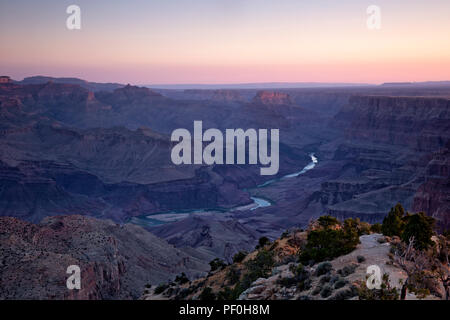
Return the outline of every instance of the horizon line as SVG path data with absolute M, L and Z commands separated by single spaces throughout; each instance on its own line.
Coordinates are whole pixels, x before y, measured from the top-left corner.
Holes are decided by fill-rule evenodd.
M 87 80 L 87 79 L 75 76 L 63 76 L 39 75 L 24 76 L 21 80 L 17 80 L 10 76 L 4 75 L 16 82 L 23 82 L 25 79 L 43 77 L 43 78 L 66 79 L 75 79 L 95 83 L 109 84 L 130 85 L 158 88 L 169 87 L 232 87 L 247 86 L 247 89 L 254 89 L 258 86 L 265 86 L 266 88 L 271 85 L 276 87 L 278 89 L 284 88 L 289 89 L 289 86 L 293 86 L 306 85 L 311 87 L 315 87 L 319 86 L 326 87 L 353 86 L 379 86 L 387 84 L 398 85 L 405 85 L 443 83 L 450 84 L 450 80 L 437 80 L 415 81 L 392 81 L 372 83 L 366 82 L 331 82 L 309 81 L 278 81 L 256 82 L 220 82 L 206 83 L 208 82 L 201 83 L 197 82 L 193 83 L 156 83 L 134 82 L 120 82 L 108 80 L 109 81 Z

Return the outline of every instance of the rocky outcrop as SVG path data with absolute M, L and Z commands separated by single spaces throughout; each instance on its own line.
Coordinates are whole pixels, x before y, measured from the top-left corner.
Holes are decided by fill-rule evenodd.
M 209 289 L 208 300 L 213 295 L 218 299 L 261 300 L 359 300 L 359 286 L 366 286 L 367 274 L 368 267 L 375 265 L 379 267 L 382 273 L 389 275 L 389 284 L 399 292 L 407 276 L 406 272 L 398 266 L 392 263 L 390 251 L 391 245 L 383 235 L 374 233 L 360 236 L 359 243 L 354 250 L 347 254 L 339 256 L 329 261 L 307 265 L 303 265 L 297 261 L 298 254 L 307 240 L 307 233 L 295 230 L 285 233 L 283 237 L 257 250 L 243 256 L 241 261 L 237 261 L 227 266 L 223 266 L 209 272 L 207 276 L 188 283 L 173 282 L 157 291 L 153 288 L 147 289 L 141 299 L 148 300 L 172 299 L 179 300 L 198 300 L 203 298 L 202 293 Z M 424 298 L 436 301 L 442 294 L 441 287 L 436 287 L 436 291 Z M 248 284 L 249 274 L 259 270 L 260 277 Z M 413 300 L 417 299 L 414 293 L 408 292 L 405 300 Z M 272 260 L 273 267 L 262 266 Z M 263 272 L 257 268 L 264 268 Z
M 199 276 L 208 269 L 206 263 L 173 247 L 140 227 L 133 225 L 119 225 L 107 220 L 99 220 L 76 215 L 47 218 L 37 225 L 8 217 L 0 217 L 0 299 L 134 299 L 140 296 L 146 284 L 158 284 L 184 272 L 191 277 Z M 70 290 L 66 288 L 67 266 L 76 265 L 81 268 L 81 290 Z
M 257 104 L 261 104 L 282 105 L 289 105 L 293 104 L 289 94 L 283 92 L 267 91 L 259 91 L 254 98 L 253 97 L 252 103 Z
M 431 152 L 443 146 L 450 138 L 450 98 L 416 97 L 359 96 L 353 96 L 345 107 L 336 115 L 334 125 L 343 128 L 348 139 L 361 140 L 377 143 L 382 143 L 399 146 L 401 148 L 409 148 L 419 151 Z
M 450 229 L 450 148 L 450 144 L 445 148 L 443 148 L 436 152 L 431 160 L 428 164 L 423 178 L 424 182 L 418 189 L 414 197 L 412 209 L 415 212 L 423 211 L 437 220 L 437 229 L 442 232 Z

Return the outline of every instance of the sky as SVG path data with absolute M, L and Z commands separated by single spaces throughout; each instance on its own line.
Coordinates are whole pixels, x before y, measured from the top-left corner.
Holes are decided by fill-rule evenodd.
M 102 0 L 12 1 L 0 0 L 0 73 L 18 80 L 28 76 L 39 75 L 78 77 L 92 81 L 142 84 L 221 83 L 294 82 L 332 82 L 375 83 L 406 81 L 450 80 L 450 0 L 177 0 L 124 0 L 106 1 Z M 69 30 L 66 26 L 66 8 L 73 3 L 81 8 L 81 30 Z M 366 23 L 369 16 L 366 11 L 369 5 L 377 5 L 381 11 L 381 29 L 370 30 Z

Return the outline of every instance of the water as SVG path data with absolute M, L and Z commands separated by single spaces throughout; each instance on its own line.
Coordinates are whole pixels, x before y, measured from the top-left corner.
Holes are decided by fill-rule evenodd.
M 219 213 L 224 210 L 210 209 L 194 209 L 192 210 L 181 210 L 164 213 L 157 213 L 145 216 L 132 218 L 131 222 L 137 224 L 147 226 L 154 226 L 174 222 L 187 218 L 191 214 L 204 214 Z M 266 187 L 278 181 L 296 177 L 305 173 L 315 167 L 318 162 L 318 160 L 312 152 L 310 155 L 311 162 L 302 169 L 301 171 L 283 176 L 281 178 L 269 180 L 262 184 L 257 186 L 256 188 Z M 253 201 L 253 205 L 240 206 L 232 209 L 230 211 L 248 210 L 253 211 L 257 209 L 272 206 L 271 202 L 265 199 L 254 197 L 250 197 Z
M 262 184 L 257 186 L 257 188 L 260 188 L 265 187 L 274 183 L 278 181 L 291 178 L 296 177 L 307 172 L 308 171 L 314 168 L 318 162 L 318 158 L 312 153 L 310 155 L 311 161 L 309 164 L 304 167 L 301 171 L 286 175 L 280 178 L 276 179 L 269 180 Z
M 296 173 L 286 175 L 280 179 L 282 179 L 296 177 L 314 168 L 318 162 L 317 156 L 316 158 L 314 155 L 315 154 L 310 154 L 310 155 L 312 162 L 310 163 L 306 166 L 300 171 Z
M 268 201 L 264 199 L 255 197 L 251 197 L 251 198 L 256 206 L 250 209 L 252 211 L 258 209 L 258 208 L 267 207 L 271 206 L 271 203 Z

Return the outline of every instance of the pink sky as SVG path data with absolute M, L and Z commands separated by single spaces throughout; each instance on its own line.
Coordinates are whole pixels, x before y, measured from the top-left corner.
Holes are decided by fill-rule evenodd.
M 191 2 L 180 0 L 164 4 L 145 1 L 91 2 L 93 1 L 77 1 L 82 10 L 82 30 L 69 32 L 65 27 L 67 1 L 41 1 L 39 5 L 23 1 L 0 4 L 0 40 L 2 47 L 0 54 L 0 72 L 18 79 L 33 75 L 68 76 L 79 77 L 93 81 L 144 84 L 189 83 L 308 82 L 353 82 L 376 83 L 402 81 L 450 80 L 450 1 L 438 0 L 378 1 L 382 14 L 382 29 L 375 31 L 367 30 L 366 23 L 368 2 L 352 0 L 342 2 L 319 0 L 312 3 L 291 0 L 267 1 L 246 0 L 238 1 L 200 0 Z

